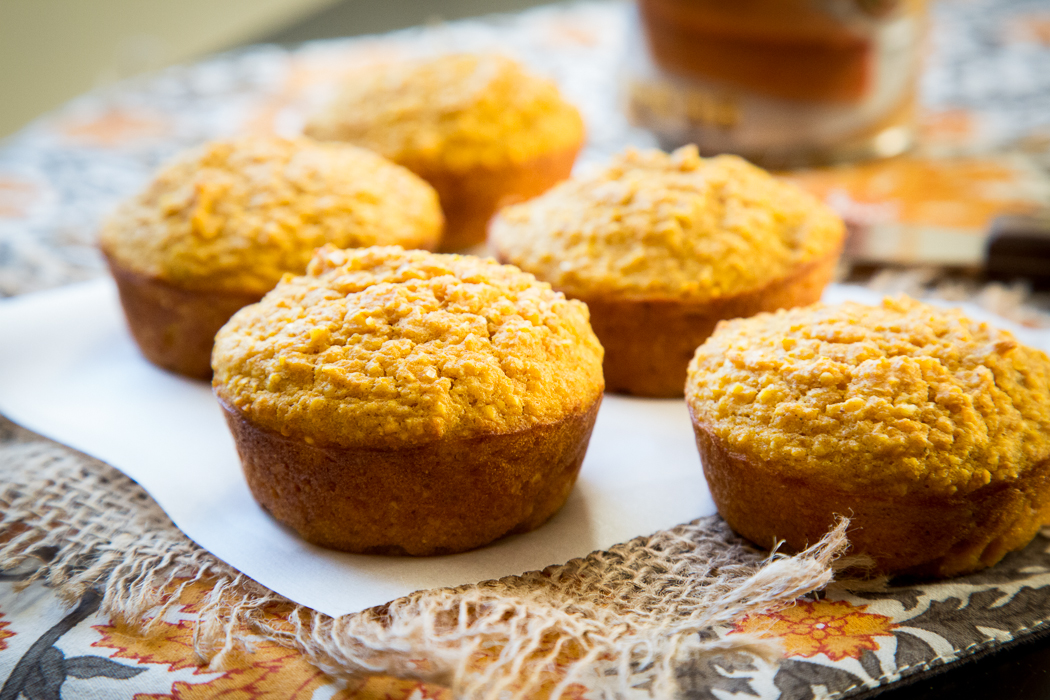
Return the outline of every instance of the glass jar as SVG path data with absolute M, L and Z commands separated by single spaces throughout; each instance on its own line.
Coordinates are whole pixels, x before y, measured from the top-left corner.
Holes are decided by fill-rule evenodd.
M 666 149 L 695 142 L 703 154 L 735 152 L 767 167 L 781 168 L 896 155 L 908 149 L 913 142 L 917 87 L 926 21 L 925 0 L 651 0 L 638 0 L 624 73 L 627 108 L 632 122 L 653 131 Z

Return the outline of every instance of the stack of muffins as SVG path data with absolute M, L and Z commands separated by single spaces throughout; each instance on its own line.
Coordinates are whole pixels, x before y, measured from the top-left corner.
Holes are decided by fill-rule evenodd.
M 1050 359 L 1003 333 L 907 299 L 876 307 L 815 305 L 834 272 L 845 234 L 841 219 L 813 197 L 734 156 L 703 158 L 691 146 L 672 153 L 628 151 L 597 172 L 565 181 L 583 140 L 583 121 L 552 85 L 500 57 L 452 56 L 386 67 L 353 82 L 307 126 L 308 139 L 252 138 L 210 144 L 169 165 L 142 194 L 120 207 L 101 237 L 133 333 L 148 360 L 176 372 L 212 380 L 257 502 L 312 543 L 355 552 L 425 555 L 463 551 L 541 525 L 563 505 L 575 482 L 604 391 L 687 399 L 708 481 L 720 512 L 734 528 L 760 545 L 802 548 L 818 540 L 839 516 L 853 517 L 853 547 L 881 572 L 953 575 L 987 566 L 1027 543 L 1050 517 Z M 427 252 L 480 245 L 486 232 L 497 261 Z

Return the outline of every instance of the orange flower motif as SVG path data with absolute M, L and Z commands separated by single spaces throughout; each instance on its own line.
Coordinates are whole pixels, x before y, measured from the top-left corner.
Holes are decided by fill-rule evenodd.
M 750 615 L 742 619 L 730 633 L 749 633 L 764 637 L 775 637 L 781 640 L 786 650 L 786 656 L 812 657 L 822 653 L 834 661 L 850 658 L 859 658 L 865 650 L 876 651 L 879 647 L 877 636 L 892 636 L 891 630 L 897 627 L 889 617 L 865 612 L 867 605 L 856 607 L 845 601 L 823 601 L 800 601 L 793 607 L 771 614 Z
M 1004 157 L 939 159 L 903 156 L 899 158 L 791 173 L 788 179 L 826 202 L 836 192 L 844 192 L 853 205 L 892 204 L 895 208 L 892 222 L 907 226 L 944 228 L 983 234 L 991 219 L 1001 214 L 1013 213 L 1024 214 L 1038 209 L 1041 203 L 1026 191 L 1033 177 L 1012 161 Z M 847 211 L 844 216 L 849 220 L 853 216 Z
M 1009 43 L 1028 42 L 1041 44 L 1050 48 L 1050 14 L 1043 12 L 1015 16 L 1008 24 L 1004 34 Z
M 10 637 L 16 636 L 14 632 L 4 629 L 11 623 L 4 621 L 0 621 L 0 651 L 7 649 L 7 644 L 4 640 Z M 0 617 L 4 616 L 0 613 Z
M 192 668 L 194 672 L 191 679 L 174 681 L 169 692 L 136 695 L 137 700 L 309 700 L 321 691 L 334 700 L 451 700 L 451 693 L 445 688 L 410 680 L 377 675 L 352 681 L 336 690 L 334 681 L 306 660 L 299 652 L 268 641 L 254 641 L 251 650 L 238 649 L 228 657 L 222 669 L 204 668 L 193 650 L 193 625 L 190 619 L 162 621 L 154 635 L 144 636 L 136 629 L 114 621 L 93 627 L 103 636 L 92 647 L 115 650 L 109 658 L 134 661 L 139 664 L 165 665 L 169 671 Z M 215 581 L 196 581 L 184 589 L 179 600 L 179 613 L 198 614 Z M 280 624 L 288 609 L 275 606 L 270 624 Z
M 171 129 L 170 125 L 159 116 L 133 113 L 115 107 L 100 115 L 88 118 L 80 118 L 69 120 L 58 125 L 58 130 L 72 141 L 90 146 L 111 147 L 141 140 L 157 138 L 167 135 Z
M 0 218 L 22 218 L 28 215 L 30 206 L 39 197 L 39 188 L 31 183 L 6 177 L 0 177 Z
M 578 643 L 570 640 L 562 644 L 557 655 L 552 659 L 546 658 L 559 642 L 557 633 L 547 633 L 540 644 L 525 660 L 523 668 L 529 671 L 532 664 L 541 662 L 545 664 L 538 677 L 538 684 L 529 690 L 529 697 L 533 700 L 547 700 L 566 675 L 571 664 L 581 658 L 584 652 Z M 485 671 L 487 666 L 496 661 L 505 648 L 497 643 L 482 647 L 471 659 L 471 665 L 474 670 L 480 673 Z M 580 683 L 572 683 L 563 688 L 559 697 L 565 700 L 584 700 L 588 690 L 586 686 Z M 512 684 L 511 688 L 515 693 L 522 690 L 521 680 Z

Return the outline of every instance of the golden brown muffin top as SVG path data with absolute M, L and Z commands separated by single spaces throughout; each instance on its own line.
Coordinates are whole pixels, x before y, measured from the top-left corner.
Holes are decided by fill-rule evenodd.
M 991 482 L 1012 480 L 1040 461 L 1050 459 L 1050 360 L 1045 353 L 1020 345 L 1011 334 L 968 319 L 958 310 L 943 310 L 905 298 L 884 300 L 878 308 L 848 302 L 839 306 L 817 305 L 721 323 L 707 342 L 698 349 L 689 369 L 685 395 L 695 421 L 722 441 L 730 451 L 754 460 L 772 461 L 786 477 L 803 479 L 827 489 L 886 498 L 908 494 L 942 497 L 971 492 Z
M 503 209 L 491 225 L 490 237 L 502 260 L 515 264 L 569 295 L 584 298 L 666 298 L 701 302 L 755 290 L 840 250 L 845 228 L 840 218 L 810 195 L 733 155 L 702 159 L 693 145 L 669 153 L 628 150 L 600 172 L 563 182 L 535 199 Z
M 594 403 L 604 388 L 602 369 L 603 351 L 591 329 L 586 305 L 570 300 L 516 268 L 470 256 L 442 255 L 384 247 L 342 251 L 329 246 L 319 251 L 303 277 L 288 276 L 259 303 L 240 310 L 218 334 L 213 354 L 214 386 L 218 397 L 261 427 L 315 442 L 351 447 L 403 447 L 448 438 L 510 433 L 557 421 Z
M 264 294 L 287 272 L 302 273 L 316 249 L 328 242 L 342 248 L 394 243 L 408 247 L 435 247 L 444 223 L 435 191 L 417 176 L 369 151 L 345 144 L 324 144 L 305 139 L 289 140 L 276 137 L 254 137 L 210 143 L 187 153 L 162 170 L 144 192 L 122 204 L 104 226 L 101 238 L 102 247 L 115 262 L 138 273 L 190 289 Z
M 579 147 L 585 131 L 578 111 L 563 99 L 553 82 L 528 74 L 518 63 L 502 56 L 462 54 L 419 61 L 408 61 L 370 69 L 347 80 L 336 100 L 309 121 L 305 132 L 316 139 L 348 141 L 371 149 L 420 173 L 436 169 L 462 171 L 480 165 L 498 167 L 511 163 L 516 164 L 550 152 Z

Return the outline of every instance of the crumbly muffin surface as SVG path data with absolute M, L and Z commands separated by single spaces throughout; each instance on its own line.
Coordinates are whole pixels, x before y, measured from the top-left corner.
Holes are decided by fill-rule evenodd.
M 324 144 L 305 139 L 289 140 L 273 137 L 255 137 L 209 144 L 188 153 L 161 171 L 144 192 L 122 204 L 102 229 L 101 244 L 108 255 L 122 265 L 141 274 L 192 289 L 265 293 L 287 272 L 303 273 L 315 249 L 329 242 L 342 248 L 386 244 L 420 247 L 435 247 L 444 223 L 435 191 L 411 172 L 368 151 L 346 144 Z
M 533 200 L 504 209 L 492 223 L 490 236 L 502 259 L 532 273 L 573 297 L 668 298 L 701 302 L 754 290 L 792 273 L 801 266 L 837 252 L 844 237 L 844 224 L 833 212 L 810 195 L 735 156 L 700 158 L 695 147 L 687 146 L 668 154 L 657 151 L 626 151 L 599 173 L 566 181 Z
M 696 354 L 690 366 L 685 395 L 695 421 L 724 442 L 732 453 L 775 463 L 786 478 L 796 477 L 833 491 L 855 491 L 890 497 L 908 494 L 941 497 L 966 494 L 994 481 L 1015 479 L 1033 465 L 1050 458 L 1050 360 L 1045 353 L 1019 344 L 1011 334 L 968 319 L 957 310 L 944 310 L 905 298 L 884 300 L 878 308 L 849 303 L 838 306 L 814 306 L 724 322 Z
M 554 83 L 529 74 L 518 63 L 497 55 L 455 54 L 428 60 L 390 64 L 350 77 L 333 103 L 311 119 L 306 128 L 307 135 L 324 140 L 341 140 L 367 147 L 418 172 L 441 167 L 455 172 L 481 165 L 499 167 L 509 163 L 518 163 L 548 152 L 577 147 L 583 138 L 583 122 L 577 110 L 563 99 Z
M 259 426 L 318 443 L 355 447 L 403 447 L 445 438 L 509 433 L 557 421 L 590 406 L 603 392 L 602 349 L 589 325 L 586 305 L 570 300 L 516 268 L 469 256 L 440 255 L 389 247 L 341 251 L 329 246 L 318 252 L 304 277 L 287 276 L 263 301 L 240 310 L 218 334 L 213 355 L 214 386 L 219 397 Z

